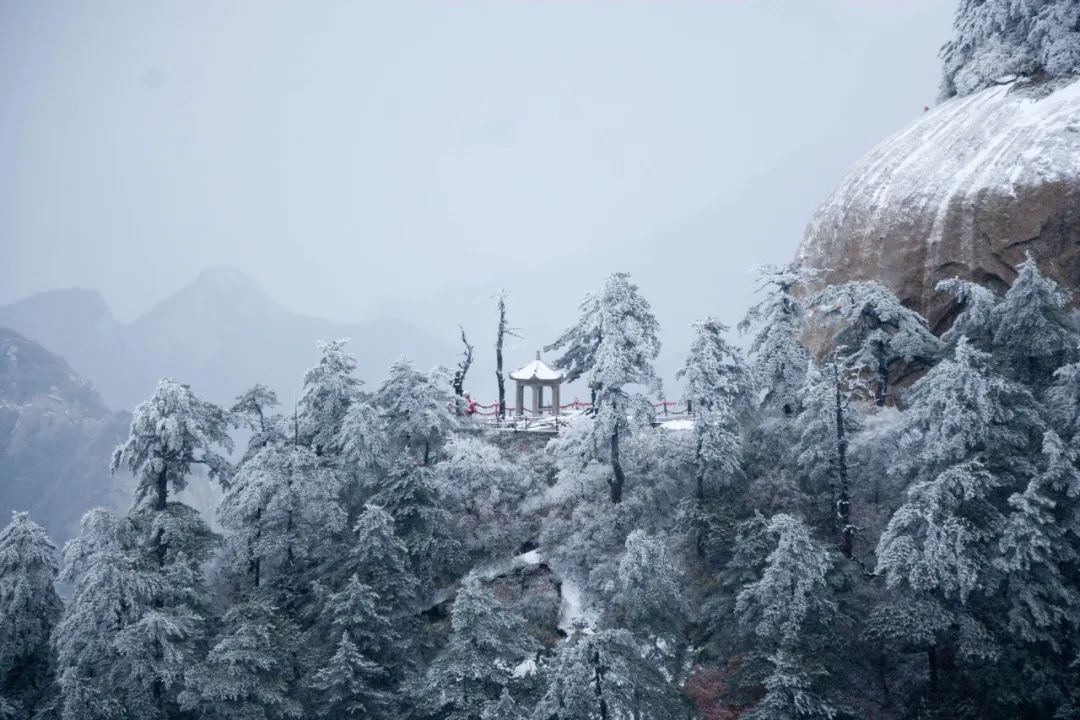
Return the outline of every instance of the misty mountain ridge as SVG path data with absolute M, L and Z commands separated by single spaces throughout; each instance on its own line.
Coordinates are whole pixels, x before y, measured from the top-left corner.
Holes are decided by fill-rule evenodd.
M 318 341 L 347 337 L 358 360 L 360 376 L 370 383 L 379 382 L 392 362 L 404 354 L 421 367 L 452 363 L 455 351 L 441 341 L 403 321 L 386 318 L 342 323 L 295 313 L 275 300 L 260 284 L 237 268 L 226 266 L 208 267 L 193 281 L 130 323 L 117 322 L 100 291 L 83 289 L 45 291 L 0 308 L 0 327 L 10 328 L 64 357 L 76 372 L 89 380 L 111 408 L 132 408 L 151 393 L 158 378 L 173 377 L 192 386 L 204 398 L 225 405 L 255 381 L 274 388 L 285 403 L 296 397 L 304 371 L 316 362 Z

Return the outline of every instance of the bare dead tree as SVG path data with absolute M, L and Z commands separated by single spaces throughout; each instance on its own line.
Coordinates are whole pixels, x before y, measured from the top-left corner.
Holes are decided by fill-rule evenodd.
M 459 328 L 464 349 L 462 353 L 462 358 L 458 363 L 458 367 L 453 376 L 451 383 L 454 391 L 457 396 L 462 396 L 464 392 L 464 384 L 467 373 L 473 361 L 474 351 L 474 347 L 468 341 L 463 327 L 459 324 Z
M 503 369 L 503 351 L 506 337 L 520 337 L 516 332 L 516 328 L 509 328 L 507 318 L 506 299 L 509 294 L 506 290 L 500 289 L 495 298 L 497 302 L 498 316 L 497 334 L 495 347 L 496 351 L 496 368 L 495 372 L 498 386 L 498 416 L 501 420 L 506 414 L 505 387 L 505 379 Z

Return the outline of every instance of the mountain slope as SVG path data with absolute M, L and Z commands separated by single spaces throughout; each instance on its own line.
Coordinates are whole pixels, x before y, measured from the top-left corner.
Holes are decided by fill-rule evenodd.
M 92 291 L 72 290 L 42 293 L 0 309 L 0 326 L 9 326 L 69 359 L 73 367 L 92 381 L 110 406 L 130 408 L 149 395 L 159 377 L 170 376 L 190 384 L 201 396 L 224 405 L 256 381 L 272 386 L 286 402 L 295 397 L 304 371 L 318 360 L 317 341 L 351 337 L 350 349 L 357 355 L 360 375 L 371 384 L 381 380 L 390 364 L 404 353 L 422 367 L 452 361 L 454 351 L 438 340 L 403 322 L 389 319 L 347 324 L 296 314 L 278 303 L 257 283 L 234 268 L 220 267 L 206 269 L 196 280 L 128 325 L 115 321 L 101 297 Z
M 78 520 L 87 509 L 97 504 L 116 505 L 119 485 L 109 477 L 108 466 L 112 449 L 125 437 L 130 421 L 129 414 L 109 412 L 89 383 L 74 373 L 63 359 L 47 351 L 40 345 L 10 330 L 0 327 L 0 517 L 5 524 L 12 510 L 26 510 L 38 522 L 46 527 L 54 541 L 61 542 L 76 532 Z

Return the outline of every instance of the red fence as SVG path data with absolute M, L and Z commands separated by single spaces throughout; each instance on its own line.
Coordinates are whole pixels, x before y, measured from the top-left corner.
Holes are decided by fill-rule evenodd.
M 665 416 L 683 414 L 693 414 L 689 403 L 681 403 L 674 401 L 661 400 L 652 404 L 654 411 L 659 415 Z M 488 417 L 496 417 L 498 413 L 498 402 L 487 404 L 477 404 L 476 409 L 473 414 L 477 416 Z M 586 410 L 592 407 L 591 403 L 585 402 L 575 398 L 572 402 L 558 405 L 560 410 L 572 410 L 577 411 Z M 506 409 L 507 416 L 512 416 L 516 414 L 516 409 L 508 405 Z M 541 407 L 541 415 L 550 413 L 551 405 Z M 523 415 L 538 415 L 532 409 L 524 408 Z M 681 406 L 682 410 L 675 409 Z

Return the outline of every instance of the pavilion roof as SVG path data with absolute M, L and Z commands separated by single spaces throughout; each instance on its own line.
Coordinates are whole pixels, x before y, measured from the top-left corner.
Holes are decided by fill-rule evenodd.
M 521 368 L 510 373 L 510 378 L 516 381 L 527 382 L 561 382 L 566 375 L 561 371 L 553 368 L 546 364 L 540 357 L 540 353 L 538 351 L 536 359 Z

